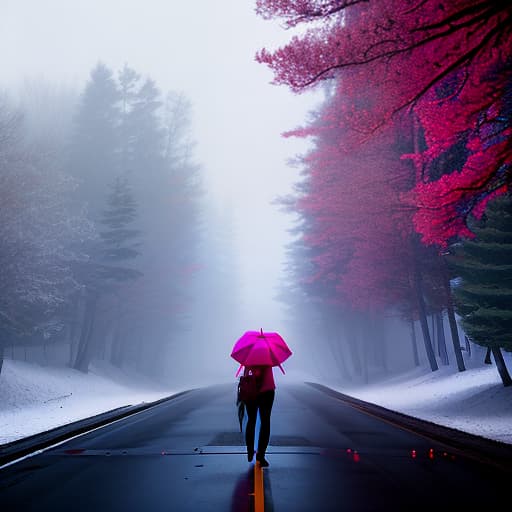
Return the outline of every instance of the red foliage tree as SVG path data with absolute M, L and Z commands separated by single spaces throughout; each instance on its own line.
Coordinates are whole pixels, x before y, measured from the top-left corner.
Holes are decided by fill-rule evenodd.
M 427 312 L 440 312 L 445 309 L 447 300 L 442 262 L 437 252 L 418 245 L 413 226 L 413 209 L 404 204 L 402 197 L 415 182 L 415 167 L 399 156 L 405 148 L 412 145 L 412 130 L 406 137 L 404 127 L 396 121 L 364 143 L 354 144 L 353 134 L 347 122 L 354 110 L 351 102 L 340 86 L 328 100 L 312 125 L 289 134 L 315 137 L 314 147 L 303 160 L 307 179 L 296 202 L 288 205 L 305 220 L 303 226 L 303 245 L 310 264 L 300 266 L 300 273 L 308 292 L 330 302 L 339 303 L 342 307 L 367 312 L 397 311 L 410 320 L 421 319 L 426 347 L 433 370 L 437 368 L 426 322 Z
M 372 134 L 397 113 L 409 107 L 419 121 L 418 131 L 424 135 L 424 147 L 419 147 L 412 157 L 418 168 L 417 187 L 406 197 L 417 210 L 414 221 L 425 242 L 444 245 L 455 235 L 471 235 L 466 226 L 467 217 L 472 213 L 480 214 L 489 196 L 506 190 L 511 180 L 512 153 L 507 113 L 511 99 L 506 96 L 511 84 L 512 4 L 490 0 L 453 0 L 446 2 L 435 0 L 257 0 L 257 12 L 265 18 L 283 18 L 288 28 L 304 23 L 311 27 L 303 33 L 293 36 L 288 44 L 273 52 L 263 49 L 256 56 L 257 60 L 270 66 L 275 74 L 275 83 L 288 85 L 295 91 L 301 91 L 326 79 L 343 78 L 346 95 L 353 99 L 354 113 L 344 120 L 360 133 Z M 447 156 L 461 141 L 465 146 L 464 157 L 445 167 L 440 175 L 432 175 L 438 160 L 450 161 Z M 372 92 L 371 98 L 366 93 L 368 86 Z
M 349 100 L 339 88 L 327 101 L 315 122 L 305 129 L 295 130 L 287 135 L 315 136 L 314 147 L 304 159 L 303 163 L 307 177 L 307 186 L 291 209 L 307 220 L 303 241 L 313 255 L 311 271 L 305 279 L 310 283 L 322 283 L 322 290 L 330 290 L 330 299 L 360 310 L 381 310 L 395 307 L 405 301 L 410 304 L 411 246 L 410 240 L 413 233 L 412 210 L 402 206 L 400 192 L 408 190 L 414 181 L 411 163 L 399 159 L 400 152 L 395 143 L 396 126 L 390 127 L 366 143 L 353 147 L 351 133 L 344 121 L 353 111 Z

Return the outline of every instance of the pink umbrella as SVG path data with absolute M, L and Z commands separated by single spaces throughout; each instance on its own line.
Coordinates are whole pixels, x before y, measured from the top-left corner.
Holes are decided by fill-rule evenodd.
M 231 353 L 231 357 L 241 364 L 236 375 L 237 377 L 243 366 L 278 366 L 284 374 L 281 364 L 293 354 L 282 337 L 276 332 L 264 332 L 261 328 L 260 331 L 246 331 L 237 341 L 234 345 Z

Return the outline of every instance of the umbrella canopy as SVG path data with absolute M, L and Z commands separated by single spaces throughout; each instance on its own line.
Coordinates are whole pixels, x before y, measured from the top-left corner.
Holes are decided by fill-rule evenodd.
M 293 354 L 282 337 L 277 332 L 264 332 L 261 328 L 260 331 L 247 331 L 238 339 L 234 345 L 231 353 L 231 357 L 240 363 L 239 373 L 242 366 L 278 366 L 284 374 L 281 364 Z

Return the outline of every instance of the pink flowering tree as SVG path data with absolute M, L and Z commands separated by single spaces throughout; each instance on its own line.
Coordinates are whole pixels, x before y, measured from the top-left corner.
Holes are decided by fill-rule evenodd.
M 437 368 L 426 323 L 427 303 L 431 312 L 444 309 L 446 300 L 445 293 L 439 293 L 443 281 L 437 253 L 418 246 L 412 220 L 414 210 L 402 201 L 401 194 L 407 193 L 414 184 L 415 173 L 410 161 L 400 158 L 402 148 L 411 144 L 412 134 L 401 136 L 402 126 L 397 120 L 362 143 L 358 133 L 351 129 L 349 121 L 353 113 L 351 98 L 346 96 L 341 86 L 334 90 L 323 106 L 315 121 L 305 128 L 294 130 L 290 135 L 314 138 L 314 147 L 302 160 L 306 179 L 295 202 L 288 202 L 288 207 L 303 218 L 302 243 L 310 264 L 301 266 L 299 279 L 310 294 L 321 295 L 321 299 L 352 311 L 381 314 L 394 310 L 410 320 L 420 319 L 423 325 L 424 341 L 431 358 L 432 370 Z
M 263 49 L 257 53 L 256 59 L 273 69 L 276 84 L 286 84 L 297 93 L 326 80 L 341 80 L 348 96 L 352 98 L 354 108 L 352 119 L 345 119 L 360 136 L 367 137 L 386 124 L 398 113 L 408 109 L 421 142 L 406 156 L 413 160 L 418 171 L 415 186 L 403 199 L 415 208 L 414 225 L 425 243 L 445 246 L 454 237 L 472 235 L 467 226 L 468 216 L 482 213 L 489 198 L 508 189 L 511 179 L 510 110 L 512 5 L 491 0 L 454 0 L 447 2 L 432 0 L 257 0 L 257 12 L 266 19 L 280 18 L 289 29 L 304 24 L 306 30 L 292 36 L 288 44 L 274 51 Z M 434 173 L 440 158 L 448 163 L 441 174 Z M 455 159 L 448 157 L 462 144 L 464 152 Z M 370 98 L 366 93 L 369 87 L 373 93 Z

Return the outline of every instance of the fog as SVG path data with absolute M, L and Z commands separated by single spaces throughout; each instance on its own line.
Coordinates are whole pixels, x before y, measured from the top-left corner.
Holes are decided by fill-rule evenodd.
M 176 126 L 181 130 L 173 158 L 180 161 L 181 171 L 198 177 L 196 185 L 202 190 L 200 206 L 190 203 L 191 218 L 197 218 L 197 225 L 175 236 L 176 220 L 161 215 L 169 199 L 156 182 L 148 182 L 146 175 L 134 179 L 135 195 L 144 208 L 138 219 L 137 230 L 145 230 L 138 261 L 146 288 L 133 286 L 102 300 L 102 312 L 118 309 L 117 325 L 109 313 L 91 323 L 90 330 L 107 341 L 92 354 L 115 355 L 116 336 L 124 339 L 123 360 L 162 380 L 198 383 L 231 379 L 238 366 L 229 356 L 232 345 L 245 330 L 260 329 L 281 332 L 294 353 L 286 365 L 290 372 L 339 373 L 340 354 L 323 353 L 316 339 L 330 336 L 326 323 L 311 311 L 311 330 L 302 330 L 289 326 L 290 308 L 277 299 L 284 274 L 286 245 L 294 238 L 289 232 L 294 220 L 273 205 L 275 199 L 291 192 L 299 171 L 287 162 L 306 150 L 304 140 L 284 139 L 280 134 L 302 124 L 321 97 L 321 92 L 293 95 L 286 88 L 271 85 L 271 72 L 253 59 L 256 51 L 263 47 L 276 47 L 290 36 L 277 25 L 256 17 L 252 0 L 234 0 L 187 2 L 120 0 L 44 0 L 4 0 L 0 9 L 0 44 L 3 49 L 1 86 L 8 96 L 28 108 L 27 120 L 31 130 L 47 133 L 51 126 L 55 142 L 69 127 L 92 71 L 100 62 L 116 76 L 125 65 L 141 75 L 140 84 L 149 77 L 161 93 L 162 102 L 171 91 L 168 107 L 186 118 L 169 117 L 168 132 Z M 44 340 L 44 358 L 66 363 L 74 354 L 80 336 L 69 325 L 55 337 L 60 344 L 72 338 L 69 354 L 62 349 L 60 360 L 50 333 Z M 200 254 L 192 262 L 194 279 L 176 284 L 178 259 L 182 271 L 188 253 L 181 249 L 196 244 Z M 406 362 L 411 362 L 408 331 L 392 319 L 394 344 L 407 346 Z M 98 186 L 104 175 L 98 176 L 86 205 L 92 212 L 107 195 Z M 27 344 L 7 343 L 6 356 L 20 357 Z M 193 304 L 183 313 L 173 293 Z M 87 303 L 78 303 L 79 315 L 86 315 Z M 200 241 L 188 239 L 196 229 L 201 232 Z M 166 311 L 172 311 L 173 320 L 165 319 Z M 33 342 L 32 353 L 42 348 Z M 134 300 L 126 306 L 128 294 Z
M 269 203 L 278 195 L 289 192 L 290 185 L 296 178 L 296 171 L 287 168 L 286 160 L 302 149 L 303 142 L 281 139 L 280 133 L 301 124 L 315 100 L 307 96 L 295 97 L 284 89 L 270 84 L 271 72 L 253 60 L 255 52 L 263 46 L 277 44 L 288 36 L 277 26 L 261 20 L 254 13 L 252 0 L 180 3 L 157 0 L 145 2 L 135 0 L 89 1 L 50 0 L 45 2 L 8 0 L 3 5 L 0 23 L 0 41 L 4 50 L 2 80 L 15 85 L 26 79 L 35 79 L 82 88 L 91 70 L 99 60 L 116 70 L 126 63 L 142 74 L 151 76 L 163 91 L 181 91 L 191 101 L 193 110 L 193 135 L 197 142 L 196 155 L 203 167 L 209 194 L 219 209 L 231 209 L 235 225 L 247 324 L 279 328 L 282 323 L 281 306 L 274 301 L 274 287 L 280 274 L 288 220 Z

